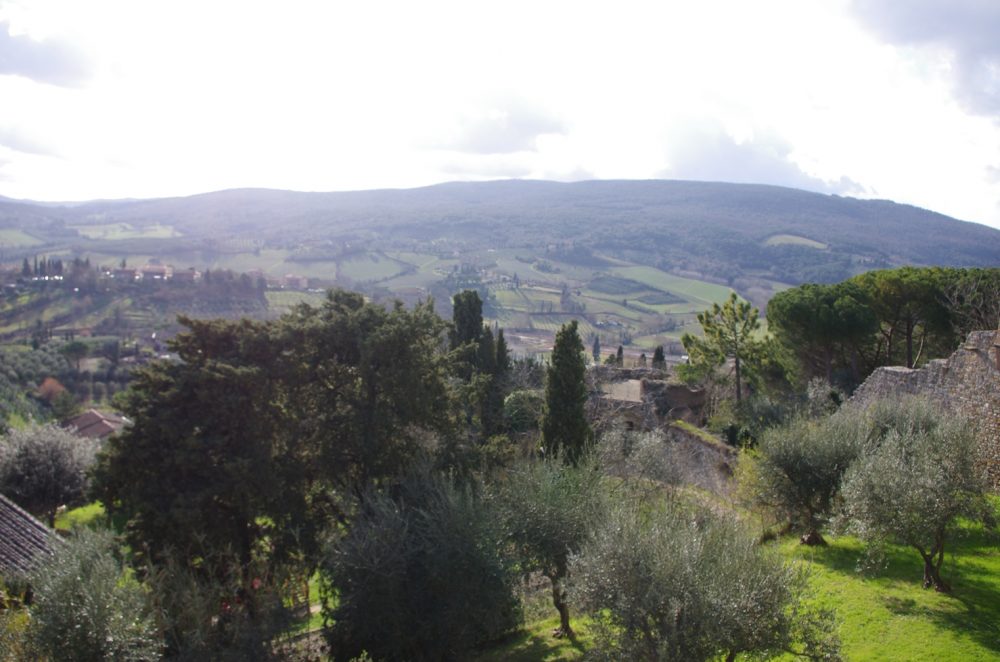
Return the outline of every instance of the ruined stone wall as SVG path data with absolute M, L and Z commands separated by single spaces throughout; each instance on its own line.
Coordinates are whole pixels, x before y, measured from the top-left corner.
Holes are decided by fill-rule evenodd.
M 900 367 L 885 367 L 877 369 L 857 390 L 850 402 L 864 407 L 879 399 L 894 398 L 907 394 L 922 396 L 943 406 L 945 410 L 959 413 L 978 423 L 982 434 L 981 442 L 989 478 L 995 490 L 1000 488 L 1000 367 L 1000 332 L 980 331 L 971 333 L 965 343 L 950 358 L 930 361 L 927 366 L 919 369 L 908 369 Z

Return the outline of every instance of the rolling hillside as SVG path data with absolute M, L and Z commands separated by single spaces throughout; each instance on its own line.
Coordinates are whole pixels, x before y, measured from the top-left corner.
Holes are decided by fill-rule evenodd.
M 761 307 L 778 290 L 805 282 L 836 282 L 866 270 L 902 265 L 993 266 L 1000 264 L 1000 231 L 919 208 L 878 200 L 859 200 L 770 186 L 678 181 L 593 181 L 574 183 L 510 180 L 474 183 L 450 183 L 415 189 L 317 193 L 248 189 L 223 191 L 181 198 L 46 204 L 0 199 L 0 262 L 15 266 L 38 255 L 88 257 L 96 264 L 140 264 L 155 258 L 182 268 L 258 271 L 271 278 L 294 274 L 311 277 L 319 287 L 338 284 L 380 296 L 395 296 L 410 301 L 432 295 L 444 316 L 452 293 L 471 286 L 482 291 L 489 316 L 512 329 L 522 329 L 529 345 L 536 330 L 543 339 L 569 316 L 579 316 L 602 342 L 647 348 L 676 339 L 702 310 L 734 290 Z

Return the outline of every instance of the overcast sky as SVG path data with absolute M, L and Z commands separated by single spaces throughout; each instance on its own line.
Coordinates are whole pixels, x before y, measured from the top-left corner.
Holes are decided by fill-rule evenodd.
M 568 181 L 598 178 L 669 178 L 768 183 L 852 196 L 885 198 L 1000 227 L 1000 0 L 698 0 L 635 2 L 472 0 L 273 2 L 202 0 L 0 0 L 0 196 L 52 200 L 185 195 L 237 186 L 321 191 L 416 186 L 451 180 L 534 178 Z

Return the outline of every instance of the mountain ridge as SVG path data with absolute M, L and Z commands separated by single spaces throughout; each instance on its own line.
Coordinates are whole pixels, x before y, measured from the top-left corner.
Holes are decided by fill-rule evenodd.
M 747 272 L 791 284 L 808 281 L 831 282 L 867 269 L 907 264 L 951 266 L 993 266 L 1000 263 L 1000 230 L 911 205 L 885 200 L 867 200 L 770 185 L 676 180 L 594 180 L 575 182 L 506 179 L 483 182 L 454 181 L 415 188 L 394 188 L 348 191 L 307 192 L 264 188 L 237 188 L 178 197 L 84 202 L 66 206 L 0 201 L 0 224 L 18 228 L 18 216 L 37 225 L 40 219 L 58 229 L 120 223 L 141 228 L 155 224 L 174 228 L 192 245 L 204 240 L 220 241 L 242 238 L 295 251 L 314 245 L 447 242 L 461 249 L 574 245 L 573 251 L 594 251 L 674 271 L 693 271 L 726 281 Z M 86 250 L 88 242 L 82 239 L 67 248 Z

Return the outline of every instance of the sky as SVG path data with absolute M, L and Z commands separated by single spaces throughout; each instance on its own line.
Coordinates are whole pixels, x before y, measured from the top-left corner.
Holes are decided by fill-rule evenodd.
M 0 0 L 0 196 L 47 201 L 176 196 L 244 186 L 319 191 L 423 186 L 444 181 L 520 178 L 559 180 L 658 178 L 763 183 L 856 197 L 889 199 L 1000 228 L 1000 0 L 626 0 L 382 1 Z

